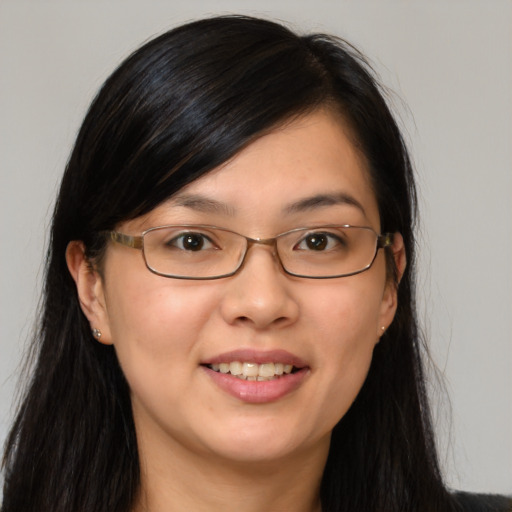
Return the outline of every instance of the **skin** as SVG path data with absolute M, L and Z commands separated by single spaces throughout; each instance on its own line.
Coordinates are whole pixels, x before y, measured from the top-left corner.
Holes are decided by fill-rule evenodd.
M 114 345 L 131 390 L 140 453 L 142 486 L 137 510 L 166 511 L 182 510 L 319 511 L 319 485 L 329 446 L 331 430 L 350 407 L 365 380 L 375 346 L 386 327 L 392 322 L 396 308 L 396 286 L 386 277 L 385 252 L 380 249 L 373 265 L 367 272 L 344 278 L 315 280 L 292 277 L 282 271 L 269 246 L 253 246 L 241 271 L 232 277 L 211 281 L 191 281 L 162 278 L 147 271 L 140 251 L 112 243 L 108 245 L 101 276 L 86 263 L 81 242 L 71 242 L 67 252 L 68 267 L 75 280 L 84 313 L 93 327 L 102 330 L 101 342 Z M 137 235 L 149 227 L 173 223 L 214 224 L 252 237 L 268 238 L 296 227 L 335 222 L 369 226 L 380 233 L 379 213 L 364 161 L 340 118 L 330 112 L 320 110 L 285 124 L 256 140 L 227 163 L 184 188 L 177 195 L 148 214 L 117 226 L 122 233 Z M 275 401 L 260 404 L 246 403 L 219 388 L 200 364 L 209 358 L 237 349 L 262 351 L 278 349 L 290 352 L 307 363 L 307 374 L 296 389 Z M 335 192 L 353 199 L 360 207 L 345 201 L 289 208 L 305 199 Z M 397 233 L 392 249 L 400 276 L 406 265 L 402 239 Z

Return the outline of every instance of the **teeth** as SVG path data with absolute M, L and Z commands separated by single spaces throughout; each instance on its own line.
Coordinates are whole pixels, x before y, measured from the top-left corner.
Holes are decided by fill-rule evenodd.
M 261 377 L 271 377 L 275 375 L 275 367 L 274 363 L 264 363 L 259 366 L 259 371 L 258 375 Z
M 243 366 L 241 362 L 235 361 L 237 362 L 233 362 L 229 363 L 229 369 L 231 374 L 236 376 L 244 374 L 243 373 Z
M 259 365 L 255 363 L 244 362 L 243 365 L 243 370 L 242 372 L 244 376 L 249 377 L 257 377 L 259 373 Z
M 291 374 L 293 367 L 291 364 L 273 363 L 272 362 L 260 364 L 249 362 L 234 361 L 229 363 L 211 364 L 210 368 L 215 371 L 225 374 L 229 373 L 243 380 L 256 381 L 263 381 L 272 380 L 284 374 Z

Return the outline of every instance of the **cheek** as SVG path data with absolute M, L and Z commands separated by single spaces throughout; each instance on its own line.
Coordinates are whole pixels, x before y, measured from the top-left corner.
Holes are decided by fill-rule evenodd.
M 139 278 L 134 274 L 115 284 L 112 278 L 107 297 L 108 315 L 113 343 L 121 366 L 132 389 L 146 385 L 158 379 L 181 381 L 178 377 L 188 371 L 196 361 L 197 350 L 196 341 L 201 331 L 208 322 L 216 302 L 213 291 L 199 290 L 193 284 L 168 280 L 150 274 L 144 269 L 145 274 Z
M 384 285 L 373 283 L 374 279 L 363 279 L 364 274 L 347 278 L 337 286 L 326 287 L 321 292 L 310 298 L 308 305 L 303 308 L 305 318 L 305 322 L 315 326 L 319 340 L 323 340 L 326 350 L 334 354 L 348 350 L 364 349 L 368 345 L 373 347 L 378 339 L 377 335 L 381 312 L 381 308 Z M 369 273 L 367 277 L 373 277 Z
M 342 387 L 346 390 L 356 388 L 362 385 L 370 364 L 374 347 L 377 341 L 376 328 L 378 317 L 376 313 L 376 302 L 372 305 L 369 299 L 358 301 L 359 302 L 342 300 L 326 302 L 321 310 L 325 319 L 319 326 L 317 334 L 322 346 L 322 363 L 335 389 Z
M 133 264 L 123 271 L 123 261 L 117 258 L 116 266 L 111 269 L 106 286 L 106 300 L 108 316 L 113 338 L 114 344 L 123 344 L 130 338 L 142 345 L 150 342 L 154 346 L 170 338 L 175 338 L 180 329 L 188 331 L 191 325 L 197 324 L 207 317 L 210 298 L 209 293 L 204 293 L 204 286 L 199 292 L 192 282 L 162 278 L 149 272 L 145 267 L 133 269 Z
M 173 432 L 173 437 L 179 437 L 179 432 L 188 432 L 189 423 L 197 413 L 196 408 L 186 405 L 198 403 L 192 391 L 197 387 L 200 338 L 203 331 L 209 324 L 212 311 L 218 301 L 215 290 L 211 289 L 200 290 L 193 284 L 160 279 L 145 285 L 143 280 L 123 281 L 122 292 L 109 297 L 113 308 L 109 313 L 115 350 L 131 392 L 133 412 L 138 428 L 156 435 L 160 432 Z
M 355 399 L 365 381 L 372 358 L 373 350 L 378 340 L 377 333 L 381 301 L 380 286 L 368 286 L 371 280 L 355 279 L 351 282 L 340 283 L 339 289 L 334 289 L 311 302 L 309 310 L 316 320 L 310 317 L 309 325 L 315 325 L 313 335 L 317 344 L 316 357 L 318 377 L 317 395 L 318 403 L 323 405 L 324 409 L 321 414 L 323 423 L 331 429 L 343 417 Z

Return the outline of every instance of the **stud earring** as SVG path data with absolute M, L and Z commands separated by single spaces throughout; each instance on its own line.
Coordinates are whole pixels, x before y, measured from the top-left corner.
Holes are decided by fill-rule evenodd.
M 97 339 L 99 341 L 102 335 L 102 334 L 100 330 L 96 328 L 93 328 L 91 332 L 92 332 L 93 337 Z
M 381 334 L 382 336 L 385 332 L 386 328 L 385 326 L 381 326 Z

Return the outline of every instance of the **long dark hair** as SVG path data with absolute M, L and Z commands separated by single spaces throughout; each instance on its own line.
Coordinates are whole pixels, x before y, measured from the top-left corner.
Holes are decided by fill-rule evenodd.
M 104 84 L 88 112 L 67 165 L 54 213 L 44 292 L 34 349 L 37 357 L 32 376 L 7 443 L 3 462 L 5 475 L 3 512 L 26 511 L 76 512 L 129 511 L 139 490 L 139 461 L 128 387 L 112 348 L 95 342 L 79 305 L 75 286 L 65 263 L 65 250 L 70 240 L 83 240 L 89 259 L 101 259 L 105 241 L 98 233 L 149 211 L 184 186 L 230 158 L 242 148 L 280 122 L 324 106 L 338 111 L 349 125 L 366 159 L 379 207 L 382 231 L 402 233 L 409 262 L 398 289 L 398 309 L 394 321 L 375 350 L 369 375 L 353 406 L 333 430 L 331 446 L 320 493 L 324 511 L 403 511 L 452 510 L 451 499 L 440 478 L 428 407 L 414 302 L 414 257 L 415 189 L 410 160 L 401 135 L 373 73 L 362 55 L 346 42 L 321 34 L 298 36 L 281 25 L 261 19 L 231 16 L 208 19 L 181 26 L 147 43 L 127 59 Z

